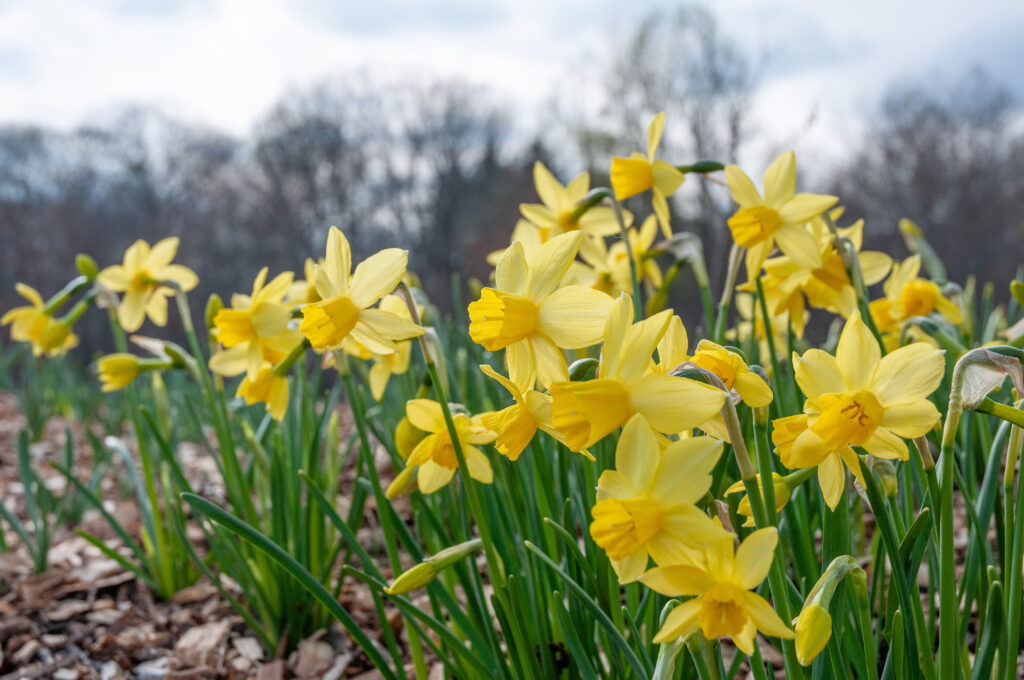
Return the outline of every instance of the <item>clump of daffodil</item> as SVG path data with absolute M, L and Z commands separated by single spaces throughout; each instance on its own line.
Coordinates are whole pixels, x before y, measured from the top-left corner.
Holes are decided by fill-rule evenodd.
M 646 569 L 650 558 L 658 564 L 673 564 L 693 558 L 709 543 L 731 539 L 731 535 L 696 507 L 695 503 L 707 493 L 712 481 L 711 472 L 723 449 L 722 442 L 709 437 L 686 438 L 672 443 L 662 451 L 654 432 L 641 415 L 634 415 L 624 427 L 616 449 L 616 465 L 614 470 L 605 470 L 599 479 L 590 532 L 594 542 L 606 552 L 622 583 L 636 581 Z
M 16 291 L 32 304 L 13 308 L 0 317 L 0 325 L 11 325 L 10 333 L 13 340 L 31 344 L 34 356 L 55 356 L 60 355 L 77 346 L 79 341 L 78 336 L 72 332 L 71 325 L 65 321 L 54 319 L 39 293 L 32 287 L 22 283 L 16 283 Z
M 283 272 L 267 283 L 268 268 L 263 267 L 254 281 L 251 295 L 235 294 L 231 298 L 232 307 L 219 310 L 213 319 L 217 340 L 226 348 L 212 355 L 209 363 L 212 370 L 221 375 L 232 376 L 245 372 L 250 381 L 254 380 L 264 362 L 276 364 L 289 354 L 294 347 L 302 341 L 302 335 L 288 326 L 291 316 L 291 307 L 283 301 L 292 286 L 294 275 L 290 272 Z
M 374 353 L 386 354 L 398 351 L 396 341 L 417 337 L 423 334 L 425 330 L 406 318 L 373 307 L 383 296 L 393 291 L 405 274 L 408 258 L 407 251 L 396 248 L 385 249 L 371 256 L 351 271 L 351 251 L 346 236 L 334 226 L 328 233 L 325 263 L 316 269 L 315 282 L 321 301 L 304 305 L 301 309 L 303 319 L 298 329 L 317 351 L 338 349 L 348 337 Z
M 872 315 L 880 332 L 885 333 L 896 331 L 902 322 L 914 316 L 927 316 L 936 311 L 952 324 L 960 325 L 963 320 L 959 307 L 945 297 L 937 284 L 932 281 L 918 277 L 921 266 L 921 259 L 919 255 L 912 255 L 901 263 L 893 263 L 891 276 L 883 286 L 885 297 L 871 302 L 869 306 Z
M 178 237 L 168 237 L 151 246 L 145 240 L 138 240 L 126 250 L 122 265 L 112 265 L 99 272 L 97 279 L 104 286 L 112 291 L 125 293 L 118 307 L 118 320 L 125 331 L 134 332 L 140 328 L 147 317 L 157 326 L 165 326 L 167 321 L 167 298 L 177 293 L 174 288 L 165 284 L 172 282 L 186 292 L 196 287 L 199 279 L 192 270 L 182 265 L 172 264 L 179 244 Z
M 406 413 L 411 425 L 427 434 L 414 448 L 407 461 L 407 468 L 417 467 L 416 477 L 419 490 L 426 494 L 432 493 L 449 483 L 458 467 L 458 463 L 450 433 L 446 425 L 441 406 L 438 402 L 427 399 L 414 399 L 407 402 Z M 478 481 L 490 484 L 493 478 L 493 473 L 489 459 L 476 445 L 489 443 L 495 440 L 497 434 L 483 424 L 484 414 L 471 417 L 465 413 L 453 412 L 452 416 L 459 442 L 470 475 Z
M 803 228 L 803 224 L 820 215 L 838 201 L 837 197 L 805 193 L 795 193 L 796 162 L 794 152 L 785 152 L 769 166 L 764 175 L 764 197 L 760 194 L 748 176 L 737 165 L 728 165 L 725 170 L 731 193 L 740 209 L 727 221 L 734 241 L 746 249 L 746 265 L 748 278 L 752 280 L 759 274 L 763 263 L 775 245 L 793 261 L 803 267 L 816 268 L 821 266 L 819 248 L 810 232 Z
M 685 177 L 683 172 L 666 161 L 655 160 L 654 156 L 660 143 L 664 127 L 665 113 L 661 112 L 653 117 L 648 129 L 648 145 L 646 158 L 637 151 L 630 158 L 614 157 L 611 162 L 610 174 L 611 182 L 617 200 L 621 201 L 651 189 L 653 209 L 665 237 L 671 238 L 670 216 L 667 198 L 679 188 Z
M 804 406 L 806 422 L 795 416 L 775 422 L 776 433 L 781 433 L 775 440 L 783 465 L 791 469 L 817 467 L 819 481 L 826 503 L 835 509 L 845 487 L 844 461 L 856 474 L 860 465 L 851 446 L 861 447 L 877 458 L 907 460 L 908 450 L 903 438 L 922 437 L 939 421 L 939 412 L 927 397 L 938 387 L 944 374 L 945 362 L 941 351 L 925 343 L 907 345 L 883 357 L 875 338 L 861 319 L 859 312 L 854 312 L 845 325 L 834 357 L 818 348 L 793 357 L 796 380 L 807 399 Z
M 750 370 L 745 360 L 740 354 L 703 338 L 695 348 L 693 355 L 687 355 L 688 334 L 679 316 L 672 316 L 667 329 L 657 346 L 659 358 L 657 368 L 666 374 L 687 361 L 717 376 L 728 390 L 736 393 L 742 401 L 752 408 L 766 407 L 773 399 L 771 388 L 760 376 Z M 700 429 L 728 442 L 728 434 L 719 412 L 706 422 L 699 425 Z
M 565 443 L 564 435 L 552 426 L 552 398 L 548 395 L 528 387 L 520 387 L 487 365 L 479 365 L 482 372 L 502 385 L 513 397 L 515 403 L 499 411 L 484 415 L 481 420 L 482 424 L 497 434 L 494 445 L 498 452 L 513 461 L 517 460 L 521 453 L 532 440 L 538 430 L 544 431 L 561 443 Z
M 851 282 L 842 258 L 835 245 L 834 235 L 820 216 L 805 226 L 817 242 L 821 265 L 817 267 L 802 266 L 787 255 L 768 259 L 764 264 L 763 288 L 770 314 L 780 314 L 788 311 L 797 337 L 802 337 L 806 318 L 805 304 L 848 318 L 857 306 L 857 293 Z M 838 236 L 849 240 L 858 252 L 859 265 L 864 283 L 868 287 L 882 281 L 889 272 L 891 260 L 887 254 L 874 251 L 861 251 L 863 236 L 863 220 L 859 220 L 849 227 L 838 229 Z M 832 211 L 832 219 L 838 219 L 842 209 Z M 747 290 L 756 290 L 751 282 L 742 287 Z
M 114 353 L 101 358 L 96 362 L 101 382 L 101 391 L 106 392 L 118 391 L 130 385 L 142 372 L 172 368 L 173 362 L 163 359 L 147 359 L 128 353 Z
M 641 414 L 655 431 L 667 434 L 678 433 L 704 423 L 721 410 L 726 395 L 720 390 L 700 382 L 651 370 L 653 351 L 668 327 L 672 317 L 670 309 L 634 324 L 632 300 L 625 294 L 615 301 L 609 314 L 596 378 L 588 381 L 553 383 L 550 390 L 553 400 L 553 425 L 563 432 L 570 448 L 577 451 L 590 446 L 627 422 L 636 414 Z
M 653 641 L 658 644 L 686 636 L 699 630 L 709 640 L 728 636 L 744 654 L 753 654 L 755 634 L 759 631 L 765 635 L 792 640 L 796 635 L 779 617 L 767 601 L 752 591 L 760 585 L 767 575 L 773 560 L 778 537 L 774 526 L 752 532 L 736 550 L 732 539 L 717 541 L 704 549 L 702 559 L 653 569 L 642 576 L 640 580 L 657 592 L 672 597 L 689 596 L 693 597 L 671 611 Z
M 469 333 L 472 339 L 489 351 L 503 349 L 510 379 L 517 385 L 530 385 L 536 377 L 544 385 L 568 378 L 566 361 L 561 349 L 577 349 L 596 344 L 600 338 L 612 299 L 599 291 L 576 285 L 557 288 L 577 252 L 583 235 L 577 232 L 560 235 L 543 244 L 531 258 L 526 258 L 522 247 L 517 241 L 509 247 L 498 262 L 495 273 L 495 287 L 482 288 L 480 298 L 469 305 Z
M 620 228 L 612 208 L 605 206 L 596 206 L 590 208 L 577 217 L 576 210 L 590 188 L 589 173 L 583 172 L 567 185 L 562 185 L 544 165 L 539 161 L 534 164 L 534 174 L 535 188 L 543 204 L 520 204 L 520 211 L 524 218 L 539 230 L 542 243 L 562 233 L 581 230 L 596 236 L 608 236 L 619 232 Z

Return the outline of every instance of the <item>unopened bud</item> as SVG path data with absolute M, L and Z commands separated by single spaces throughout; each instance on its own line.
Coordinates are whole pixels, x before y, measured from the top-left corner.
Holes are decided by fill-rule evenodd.
M 391 594 L 403 594 L 426 586 L 442 571 L 446 568 L 465 558 L 480 552 L 482 548 L 482 540 L 477 538 L 445 549 L 428 558 L 401 574 L 384 592 Z
M 98 271 L 98 267 L 94 259 L 88 255 L 83 253 L 78 253 L 75 260 L 78 271 L 84 276 L 91 281 L 96 278 Z
M 882 459 L 874 459 L 871 465 L 872 470 L 878 478 L 885 492 L 888 497 L 895 497 L 898 493 L 898 482 L 896 468 L 890 461 Z

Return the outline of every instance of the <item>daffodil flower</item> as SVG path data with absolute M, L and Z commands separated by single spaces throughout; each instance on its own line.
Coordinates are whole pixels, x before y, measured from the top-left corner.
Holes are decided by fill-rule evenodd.
M 288 406 L 289 388 L 286 375 L 279 375 L 272 364 L 265 363 L 258 370 L 254 377 L 246 376 L 239 385 L 236 396 L 243 398 L 246 404 L 264 403 L 268 411 L 274 419 L 279 421 L 283 420 Z
M 665 118 L 665 112 L 660 112 L 653 117 L 648 129 L 648 145 L 646 159 L 640 152 L 635 152 L 630 158 L 614 157 L 611 163 L 610 173 L 611 183 L 617 200 L 621 201 L 648 190 L 652 190 L 652 205 L 665 238 L 671 238 L 672 234 L 667 197 L 674 193 L 682 183 L 685 177 L 684 173 L 668 162 L 654 158 L 662 136 Z
M 875 338 L 861 319 L 859 312 L 854 312 L 844 327 L 835 356 L 815 348 L 793 358 L 796 380 L 807 399 L 804 406 L 806 426 L 789 445 L 778 448 L 782 463 L 789 469 L 817 467 L 819 481 L 826 503 L 835 509 L 845 487 L 844 463 L 859 474 L 859 463 L 851 446 L 862 447 L 877 458 L 907 460 L 908 450 L 903 438 L 922 437 L 939 421 L 939 412 L 927 398 L 939 385 L 944 375 L 945 361 L 941 351 L 925 343 L 907 345 L 883 357 Z M 803 425 L 798 417 L 792 417 L 785 424 L 791 434 Z
M 449 431 L 446 425 L 440 403 L 427 399 L 414 399 L 407 402 L 406 413 L 411 424 L 427 434 L 414 448 L 407 461 L 407 468 L 417 467 L 417 481 L 419 490 L 425 494 L 430 494 L 448 484 L 458 468 L 458 463 Z M 493 473 L 489 458 L 475 445 L 493 442 L 497 434 L 485 426 L 480 415 L 471 417 L 463 413 L 452 413 L 454 425 L 469 473 L 476 480 L 489 485 L 493 480 Z
M 836 249 L 832 233 L 820 217 L 806 225 L 818 245 L 821 267 L 812 268 L 801 266 L 786 255 L 768 259 L 764 264 L 763 288 L 770 314 L 779 314 L 789 311 L 796 337 L 802 337 L 806 318 L 805 304 L 821 309 L 848 318 L 857 306 L 857 295 L 847 273 L 842 257 Z M 882 281 L 890 271 L 891 259 L 884 253 L 873 251 L 860 252 L 863 239 L 863 220 L 859 220 L 852 225 L 838 230 L 839 236 L 849 239 L 857 251 L 861 273 L 865 285 L 870 286 Z M 740 287 L 751 291 L 756 290 L 752 282 Z M 837 219 L 836 213 L 841 211 L 835 210 L 832 219 Z
M 696 507 L 695 503 L 708 492 L 712 481 L 711 472 L 723 449 L 722 442 L 709 437 L 686 438 L 672 443 L 662 451 L 654 432 L 641 415 L 634 415 L 625 426 L 617 445 L 615 470 L 604 470 L 598 481 L 597 501 L 592 510 L 590 533 L 596 544 L 606 552 L 621 583 L 636 581 L 646 569 L 650 557 L 659 565 L 691 560 L 709 543 L 731 539 L 731 535 Z
M 885 333 L 895 330 L 904 321 L 915 316 L 927 316 L 936 311 L 952 324 L 960 325 L 963 320 L 959 307 L 945 297 L 938 285 L 931 281 L 917 277 L 921 267 L 921 259 L 919 255 L 912 255 L 901 263 L 893 263 L 891 276 L 883 286 L 885 297 L 870 303 L 870 310 L 880 332 Z
M 351 273 L 351 250 L 344 233 L 332 226 L 328 235 L 325 263 L 316 269 L 315 282 L 321 301 L 305 305 L 300 309 L 303 317 L 299 330 L 317 351 L 338 349 L 346 338 L 350 337 L 374 353 L 385 354 L 398 352 L 396 341 L 417 337 L 426 331 L 409 320 L 383 310 L 372 308 L 383 296 L 393 291 L 407 271 L 408 251 L 396 248 L 385 249 L 369 257 Z
M 213 319 L 218 341 L 226 348 L 211 357 L 209 364 L 213 371 L 223 376 L 234 376 L 246 371 L 249 380 L 255 379 L 264 361 L 275 365 L 302 341 L 302 335 L 288 326 L 291 319 L 291 309 L 283 300 L 292 285 L 294 275 L 290 272 L 283 272 L 266 284 L 268 268 L 263 267 L 254 281 L 251 295 L 236 294 L 232 296 L 232 307 L 221 309 Z
M 796 635 L 779 617 L 769 603 L 759 595 L 751 591 L 759 586 L 767 575 L 773 561 L 778 537 L 774 526 L 752 532 L 735 551 L 732 539 L 715 542 L 704 549 L 703 560 L 655 568 L 643 575 L 639 580 L 656 591 L 669 597 L 692 596 L 671 611 L 652 642 L 658 644 L 686 636 L 700 630 L 707 640 L 730 636 L 737 648 L 748 656 L 753 653 L 756 632 L 784 639 L 793 639 Z
M 133 332 L 139 329 L 147 317 L 157 326 L 165 326 L 167 321 L 167 298 L 175 294 L 174 288 L 167 286 L 163 282 L 174 282 L 184 291 L 192 290 L 198 283 L 198 278 L 192 270 L 182 265 L 172 264 L 179 244 L 178 237 L 168 237 L 151 246 L 144 240 L 138 240 L 126 251 L 121 265 L 112 265 L 99 272 L 97 278 L 101 284 L 112 291 L 125 293 L 118 307 L 118 320 L 126 332 Z
M 489 351 L 504 349 L 510 379 L 517 385 L 531 385 L 535 377 L 544 385 L 568 378 L 566 360 L 560 349 L 577 349 L 596 344 L 600 338 L 612 299 L 601 292 L 578 285 L 557 287 L 575 257 L 583 234 L 576 232 L 558 236 L 543 244 L 528 261 L 519 242 L 512 244 L 499 261 L 495 273 L 495 288 L 483 288 L 479 299 L 469 305 L 469 333 L 472 339 Z
M 620 228 L 612 208 L 605 206 L 595 206 L 584 212 L 582 216 L 574 220 L 573 215 L 580 202 L 586 195 L 590 187 L 589 173 L 584 172 L 571 181 L 568 185 L 562 185 L 544 165 L 539 161 L 534 164 L 534 176 L 535 188 L 543 204 L 520 204 L 520 212 L 526 220 L 540 231 L 542 243 L 562 233 L 582 230 L 596 236 L 606 236 L 618 233 Z M 628 224 L 632 217 L 627 212 L 624 216 Z
M 613 303 L 605 330 L 603 347 L 597 372 L 598 378 L 581 382 L 560 382 L 552 384 L 550 391 L 553 398 L 553 425 L 565 434 L 569 447 L 578 451 L 595 443 L 630 420 L 637 413 L 641 414 L 654 430 L 663 433 L 677 433 L 700 425 L 719 411 L 724 403 L 725 393 L 714 387 L 689 379 L 649 370 L 654 350 L 673 317 L 670 309 L 634 324 L 632 300 L 624 294 Z
M 552 398 L 548 395 L 533 389 L 521 387 L 500 374 L 488 365 L 479 365 L 482 372 L 502 385 L 513 397 L 515 403 L 499 411 L 484 415 L 481 420 L 482 424 L 497 434 L 494 444 L 499 453 L 513 461 L 517 460 L 521 453 L 532 440 L 538 430 L 542 430 L 560 442 L 565 443 L 564 435 L 552 426 Z
M 747 495 L 744 480 L 739 480 L 726 489 L 723 495 L 727 496 L 742 492 L 743 494 L 737 506 L 737 513 L 746 518 L 743 527 L 755 527 L 755 522 L 749 497 Z M 776 512 L 780 512 L 791 499 L 791 490 L 785 477 L 772 471 L 772 478 Z M 757 473 L 755 482 L 760 489 L 762 482 L 761 475 Z
M 32 287 L 22 283 L 16 283 L 16 291 L 32 304 L 13 308 L 6 312 L 0 320 L 0 325 L 11 325 L 10 333 L 13 340 L 32 344 L 33 356 L 56 356 L 65 353 L 79 344 L 78 336 L 72 332 L 69 323 L 52 319 L 52 314 L 45 310 L 45 304 L 39 293 Z
M 817 268 L 822 265 L 815 238 L 801 226 L 837 203 L 838 197 L 805 193 L 795 194 L 796 165 L 794 152 L 785 152 L 769 166 L 764 175 L 764 197 L 760 194 L 748 176 L 737 165 L 728 165 L 725 170 L 731 193 L 739 209 L 727 222 L 737 245 L 747 248 L 746 263 L 748 278 L 752 280 L 757 277 L 764 261 L 775 244 L 792 260 L 803 267 Z

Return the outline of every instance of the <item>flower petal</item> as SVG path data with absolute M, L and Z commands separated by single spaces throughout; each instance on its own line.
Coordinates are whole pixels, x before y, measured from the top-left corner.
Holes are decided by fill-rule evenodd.
M 659 644 L 689 635 L 698 629 L 698 616 L 701 605 L 698 600 L 689 600 L 675 607 L 668 615 L 663 626 L 654 637 L 653 642 Z
M 819 247 L 812 234 L 802 227 L 794 225 L 787 225 L 780 228 L 774 235 L 776 243 L 780 249 L 797 265 L 812 269 L 819 269 L 822 265 Z
M 905 442 L 896 434 L 884 427 L 878 427 L 869 439 L 862 447 L 877 458 L 907 460 L 909 456 L 909 452 Z
M 413 426 L 425 432 L 437 433 L 446 430 L 446 424 L 440 404 L 435 401 L 427 399 L 414 399 L 408 401 L 406 405 L 406 414 Z
M 357 307 L 364 308 L 376 303 L 380 298 L 394 290 L 406 272 L 409 251 L 397 248 L 388 248 L 372 255 L 357 266 L 352 276 L 349 297 Z
M 725 173 L 733 199 L 742 208 L 747 208 L 763 204 L 764 202 L 760 194 L 750 179 L 738 166 L 730 164 L 726 166 Z
M 775 550 L 778 540 L 778 533 L 776 527 L 768 527 L 752 532 L 740 545 L 735 554 L 736 567 L 733 575 L 741 587 L 747 590 L 751 590 L 759 586 L 767 575 L 775 555 Z
M 807 398 L 816 402 L 822 395 L 846 391 L 846 384 L 835 357 L 822 350 L 816 349 L 810 349 L 801 356 L 793 354 L 793 361 L 797 383 Z
M 793 640 L 795 634 L 782 620 L 768 602 L 756 593 L 749 592 L 744 595 L 744 602 L 748 615 L 753 621 L 757 629 L 767 636 Z
M 528 340 L 530 350 L 532 354 L 537 377 L 540 383 L 546 387 L 555 382 L 568 381 L 568 372 L 564 354 L 551 340 L 541 334 L 533 334 Z M 521 384 L 514 378 L 518 384 Z
M 881 425 L 901 437 L 911 439 L 922 436 L 932 429 L 939 420 L 941 416 L 935 405 L 926 399 L 922 399 L 914 402 L 886 406 L 882 418 Z
M 568 286 L 552 292 L 541 304 L 538 311 L 538 330 L 549 338 L 559 347 L 567 349 L 578 349 L 599 343 L 603 335 L 608 315 L 613 299 L 602 292 L 581 286 Z
M 329 231 L 327 241 L 325 262 L 323 269 L 334 289 L 328 293 L 320 289 L 320 283 L 316 286 L 322 297 L 347 294 L 351 272 L 351 251 L 349 243 L 343 232 L 336 227 L 332 226 Z
M 655 501 L 668 505 L 678 503 L 696 503 L 709 489 L 712 481 L 711 472 L 721 455 L 723 448 L 722 442 L 710 437 L 692 437 L 679 440 L 671 444 L 662 451 L 657 474 L 650 492 Z
M 835 510 L 845 489 L 845 468 L 838 453 L 832 452 L 827 455 L 818 466 L 817 470 L 819 483 L 825 502 L 831 510 Z
M 698 566 L 685 564 L 660 567 L 650 570 L 639 579 L 642 583 L 656 592 L 670 597 L 689 596 L 700 596 L 716 582 L 713 576 Z
M 622 345 L 621 354 L 617 375 L 626 383 L 632 382 L 644 374 L 651 365 L 653 352 L 664 333 L 673 315 L 672 310 L 664 310 L 657 314 L 632 325 L 627 331 Z
M 642 495 L 648 493 L 654 483 L 660 459 L 660 451 L 655 434 L 648 423 L 641 415 L 637 414 L 632 417 L 623 428 L 616 449 L 616 469 L 623 474 L 635 495 Z
M 684 378 L 655 373 L 651 373 L 643 377 L 630 387 L 630 401 L 634 409 L 643 415 L 656 431 L 664 433 L 676 433 L 699 426 L 720 411 L 725 399 L 725 393 L 706 384 Z
M 862 390 L 868 388 L 881 358 L 881 351 L 877 341 L 867 326 L 862 320 L 858 310 L 847 321 L 841 334 L 836 353 L 836 361 L 847 387 L 851 391 Z
M 777 210 L 783 223 L 801 225 L 820 215 L 838 201 L 838 197 L 827 195 L 821 195 L 806 193 L 801 193 L 794 196 Z
M 884 406 L 899 403 L 912 403 L 926 398 L 940 385 L 945 373 L 945 359 L 942 352 L 928 343 L 917 342 L 895 350 L 881 359 L 871 388 Z
M 777 157 L 766 170 L 763 178 L 764 186 L 765 202 L 772 207 L 779 208 L 795 194 L 795 183 L 796 169 L 795 154 L 790 150 Z
M 564 192 L 564 187 L 554 176 L 546 166 L 538 160 L 534 165 L 533 172 L 535 187 L 538 195 L 543 203 L 550 208 L 558 210 L 561 206 L 561 196 Z
M 513 242 L 502 254 L 496 265 L 495 272 L 495 285 L 499 290 L 518 295 L 525 295 L 528 274 L 527 265 L 523 245 L 519 242 Z
M 543 245 L 528 261 L 528 275 L 525 296 L 536 303 L 540 303 L 555 290 L 577 253 L 583 234 L 579 230 L 556 236 Z

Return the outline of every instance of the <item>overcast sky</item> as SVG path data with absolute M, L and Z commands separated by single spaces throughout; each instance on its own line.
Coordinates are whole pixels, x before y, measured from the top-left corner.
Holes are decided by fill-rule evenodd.
M 565 66 L 589 54 L 608 54 L 648 12 L 674 3 L 639 0 L 294 0 L 290 2 L 232 0 L 0 0 L 0 122 L 30 122 L 67 128 L 126 103 L 156 104 L 173 114 L 241 135 L 288 87 L 301 86 L 330 75 L 358 68 L 385 75 L 460 76 L 489 86 L 508 103 L 522 102 L 524 109 L 541 104 L 568 74 Z M 981 64 L 1019 96 L 1024 94 L 1024 3 L 1017 0 L 930 1 L 866 0 L 845 3 L 817 0 L 716 0 L 711 4 L 724 29 L 753 53 L 767 56 L 756 105 L 775 137 L 839 136 L 858 125 L 888 83 L 907 78 L 952 78 L 970 64 Z M 805 123 L 813 113 L 817 122 L 809 131 Z

